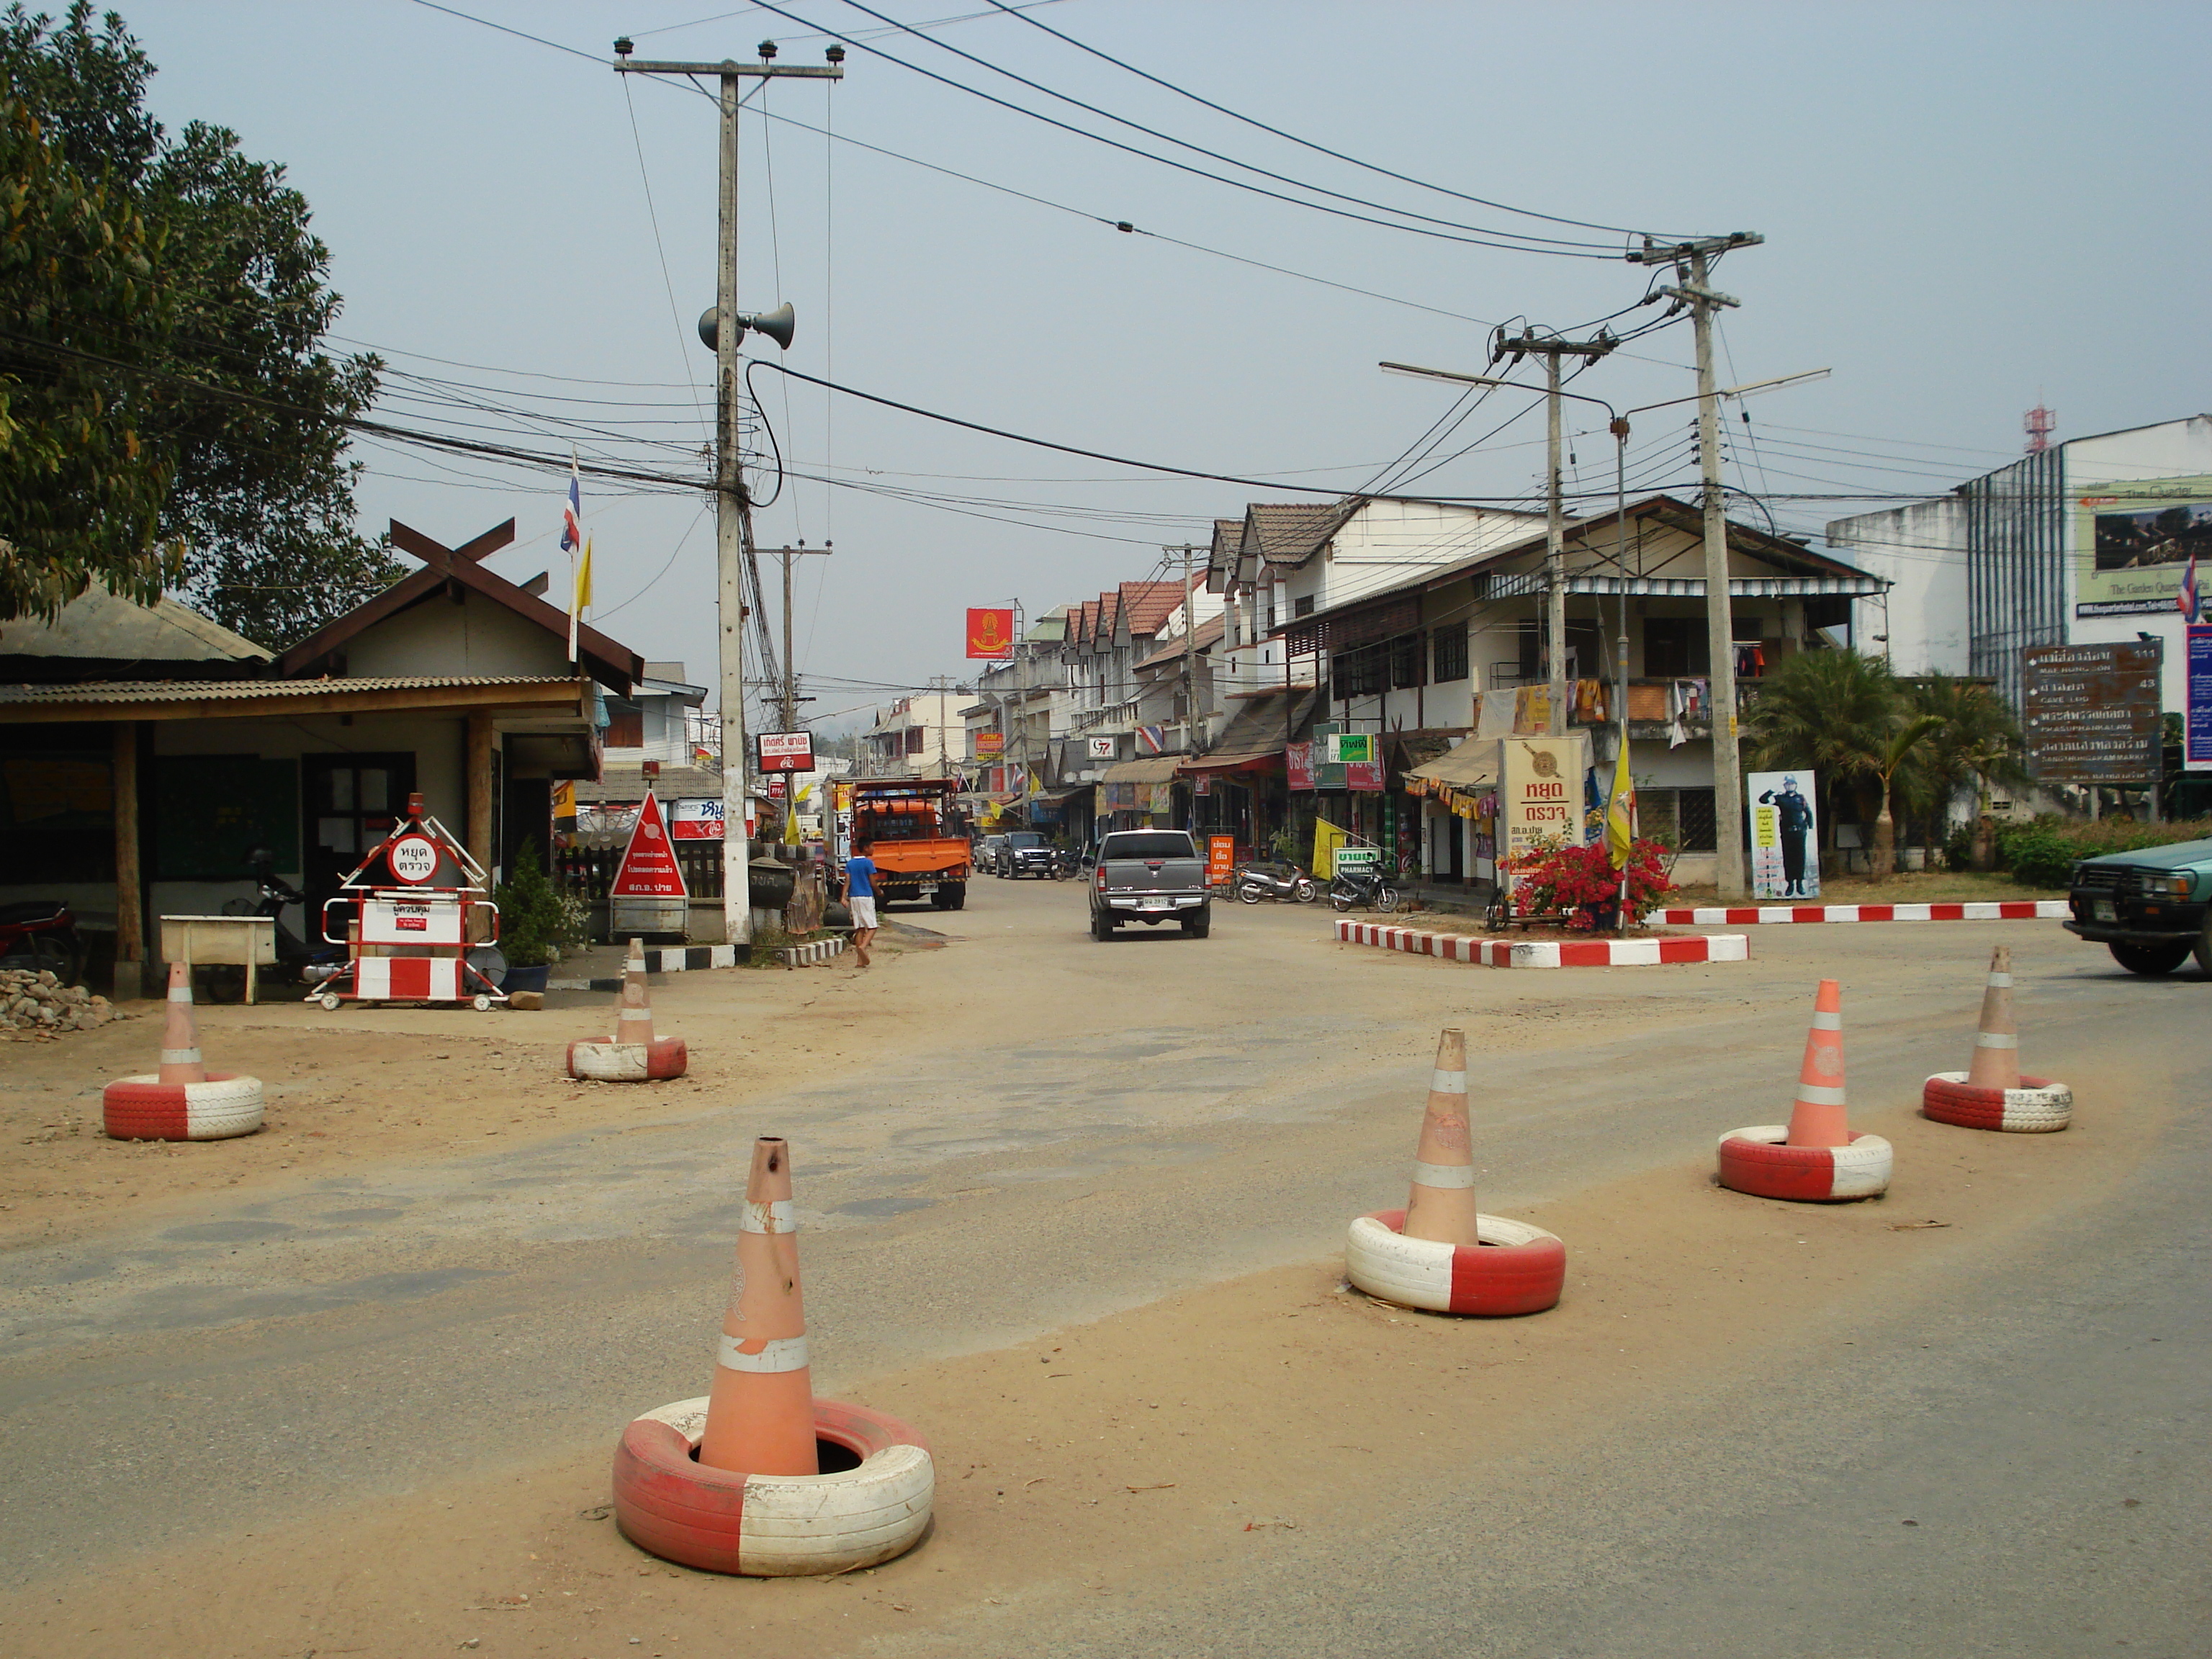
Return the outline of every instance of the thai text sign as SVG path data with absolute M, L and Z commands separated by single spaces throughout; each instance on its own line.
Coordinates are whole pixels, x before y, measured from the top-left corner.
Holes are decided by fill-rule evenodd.
M 811 732 L 763 732 L 757 735 L 758 769 L 763 772 L 811 772 L 814 769 Z
M 719 799 L 678 799 L 671 804 L 669 830 L 673 841 L 724 839 L 726 821 L 725 802 Z
M 1501 742 L 1500 802 L 1504 857 L 1516 864 L 1534 854 L 1544 842 L 1579 842 L 1586 740 L 1582 733 L 1554 738 L 1512 738 Z M 1516 873 L 1513 878 L 1516 890 L 1522 878 Z
M 2191 624 L 2186 629 L 2187 696 L 2185 735 L 2185 768 L 2190 770 L 2212 770 L 2212 624 Z
M 617 876 L 609 890 L 610 899 L 650 898 L 684 899 L 688 891 L 665 829 L 662 812 L 655 797 L 649 791 L 646 795 Z
M 975 733 L 975 752 L 978 757 L 1000 755 L 1004 751 L 1005 734 L 1000 732 L 980 731 Z
M 1207 840 L 1208 881 L 1210 885 L 1225 886 L 1233 879 L 1235 872 L 1234 838 L 1229 836 L 1212 836 Z
M 2023 723 L 2028 771 L 2039 782 L 2069 784 L 2134 784 L 2156 781 L 2160 773 L 2162 641 L 2028 647 L 2023 654 Z

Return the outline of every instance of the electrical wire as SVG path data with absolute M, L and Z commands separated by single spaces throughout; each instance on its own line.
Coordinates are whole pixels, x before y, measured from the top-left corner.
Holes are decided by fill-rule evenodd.
M 1443 186 L 1369 162 L 1291 134 L 1199 95 L 1023 14 L 1023 8 L 999 0 L 988 0 L 996 9 L 1133 75 L 1209 109 L 1297 145 L 1348 164 L 1433 192 L 1511 214 L 1575 228 L 1635 236 L 1648 234 L 1624 227 L 1588 222 L 1516 207 Z M 1685 236 L 1661 236 L 1660 241 L 1691 240 Z

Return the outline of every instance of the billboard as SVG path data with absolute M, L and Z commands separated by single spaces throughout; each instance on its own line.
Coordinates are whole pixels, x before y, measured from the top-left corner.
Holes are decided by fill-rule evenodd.
M 1752 773 L 1747 777 L 1747 793 L 1751 806 L 1753 896 L 1759 899 L 1817 898 L 1820 895 L 1816 775 L 1810 769 L 1793 773 Z
M 969 659 L 1001 659 L 1012 657 L 1014 645 L 1014 611 L 1011 608 L 969 608 L 966 613 L 966 656 Z
M 1510 738 L 1501 743 L 1501 785 L 1498 792 L 1504 857 L 1516 866 L 1533 856 L 1544 843 L 1580 842 L 1580 808 L 1588 763 L 1587 735 L 1576 732 L 1562 737 Z M 1522 878 L 1516 869 L 1512 885 L 1516 895 Z
M 2039 782 L 2079 785 L 2129 785 L 2156 782 L 2161 773 L 2161 714 L 2162 641 L 2153 639 L 2136 642 L 2032 647 L 2023 650 L 2023 728 L 2028 771 Z
M 2185 718 L 2185 770 L 2212 771 L 2212 625 L 2194 623 L 2186 628 L 2186 711 Z
M 815 769 L 811 733 L 804 732 L 763 732 L 757 735 L 758 770 L 763 773 L 811 772 Z
M 2075 499 L 2076 617 L 2148 615 L 2175 611 L 2192 554 L 2212 564 L 2212 476 L 2105 483 Z

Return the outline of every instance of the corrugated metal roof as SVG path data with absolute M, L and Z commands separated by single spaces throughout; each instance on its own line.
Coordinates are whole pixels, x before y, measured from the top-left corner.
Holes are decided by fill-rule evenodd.
M 665 801 L 678 799 L 720 799 L 725 782 L 721 772 L 702 768 L 663 763 L 653 787 L 656 798 Z M 579 802 L 638 801 L 644 796 L 646 781 L 641 763 L 605 764 L 601 780 L 595 783 L 580 781 L 576 784 L 575 798 Z
M 167 597 L 143 606 L 96 585 L 64 605 L 53 623 L 26 617 L 0 624 L 0 656 L 91 659 L 118 664 L 167 662 L 243 662 L 271 660 L 273 653 Z
M 552 685 L 573 687 L 577 682 L 564 677 L 374 677 L 292 680 L 92 682 L 70 684 L 0 684 L 0 704 L 27 705 L 81 703 L 141 704 L 274 701 L 373 691 L 460 690 L 501 686 Z
M 1155 784 L 1170 781 L 1174 779 L 1181 757 L 1171 755 L 1136 759 L 1120 763 L 1105 769 L 1101 781 L 1111 784 Z

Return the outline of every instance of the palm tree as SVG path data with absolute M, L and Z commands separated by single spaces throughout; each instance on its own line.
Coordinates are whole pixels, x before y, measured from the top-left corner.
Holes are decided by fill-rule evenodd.
M 1847 793 L 1861 793 L 1875 778 L 1873 758 L 1881 755 L 1899 724 L 1900 690 L 1886 660 L 1847 649 L 1823 649 L 1791 655 L 1758 683 L 1758 697 L 1750 712 L 1746 753 L 1752 765 L 1760 769 L 1812 769 L 1820 781 L 1823 821 L 1832 823 L 1834 803 Z
M 1870 872 L 1878 880 L 1893 873 L 1895 864 L 1895 799 L 1912 781 L 1904 775 L 1916 751 L 1948 725 L 1943 714 L 1913 711 L 1905 689 L 1884 659 L 1866 656 L 1852 649 L 1826 649 L 1792 655 L 1763 681 L 1752 714 L 1749 754 L 1761 769 L 1808 766 L 1829 781 L 1831 801 L 1837 787 L 1854 788 L 1863 808 L 1868 793 L 1875 794 L 1875 839 L 1870 852 Z
M 1970 781 L 1976 789 L 1975 867 L 1986 868 L 1991 850 L 1982 828 L 1988 816 L 1992 787 L 1998 782 L 2018 787 L 2028 781 L 2021 757 L 2021 737 L 2011 711 L 1989 685 L 1938 672 L 1917 684 L 1912 700 L 1919 712 L 1941 716 L 1945 725 L 1924 744 L 1917 765 L 1928 781 L 1938 808 L 1946 806 Z

